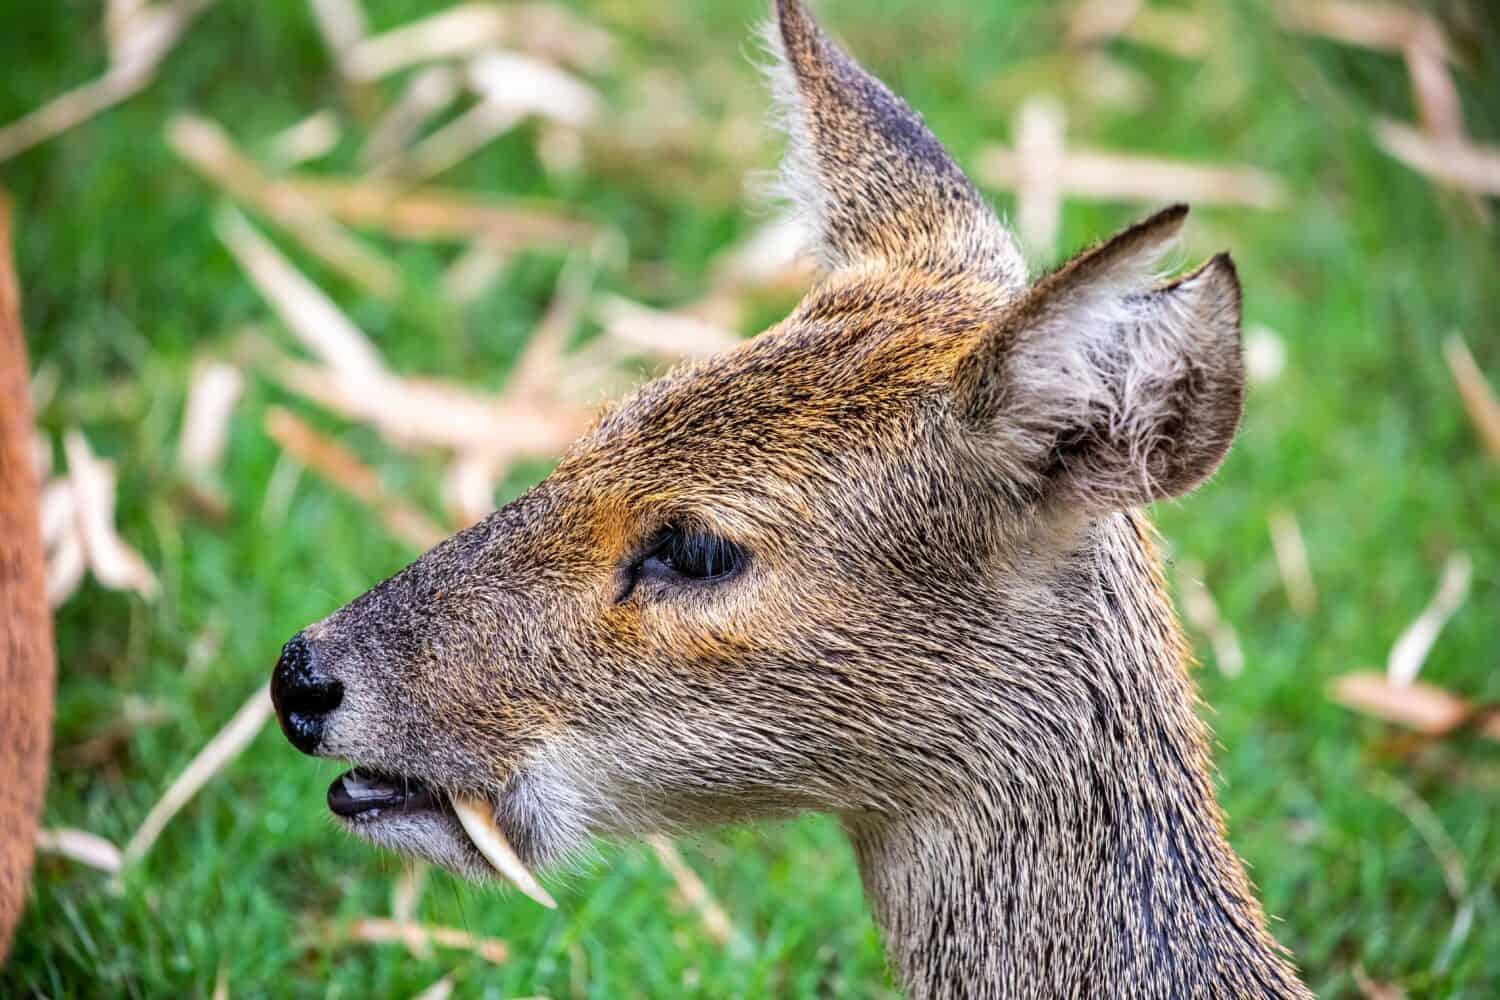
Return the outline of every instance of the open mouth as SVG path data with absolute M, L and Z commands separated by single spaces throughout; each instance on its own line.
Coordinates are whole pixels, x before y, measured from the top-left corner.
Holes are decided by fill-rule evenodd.
M 409 837 L 430 842 L 433 838 L 462 841 L 482 858 L 489 873 L 500 877 L 540 904 L 552 909 L 557 905 L 524 864 L 497 822 L 492 804 L 480 797 L 446 792 L 415 779 L 386 775 L 369 769 L 357 767 L 334 780 L 327 793 L 328 809 L 355 833 L 399 849 L 416 845 L 403 843 Z

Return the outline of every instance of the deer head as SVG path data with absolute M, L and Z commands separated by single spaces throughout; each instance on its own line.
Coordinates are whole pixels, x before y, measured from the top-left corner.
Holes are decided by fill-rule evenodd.
M 557 860 L 592 835 L 632 835 L 818 809 L 840 813 L 857 833 L 876 818 L 942 814 L 954 800 L 983 795 L 1002 824 L 1008 804 L 1057 786 L 1058 775 L 1118 759 L 1122 782 L 1145 781 L 1127 746 L 1161 713 L 1186 734 L 1186 781 L 1205 794 L 1200 745 L 1171 619 L 1132 508 L 1189 491 L 1215 471 L 1241 417 L 1240 287 L 1227 255 L 1166 283 L 1154 277 L 1187 212 L 1170 207 L 1031 283 L 1010 234 L 916 114 L 834 45 L 795 0 L 780 0 L 774 40 L 776 91 L 790 136 L 786 186 L 806 215 L 827 275 L 786 320 L 720 357 L 670 372 L 604 412 L 541 485 L 289 641 L 272 684 L 284 730 L 298 749 L 358 765 L 330 791 L 330 805 L 354 834 L 477 878 Z M 498 861 L 455 804 L 479 805 L 515 857 Z M 1204 828 L 1218 823 L 1209 793 Z

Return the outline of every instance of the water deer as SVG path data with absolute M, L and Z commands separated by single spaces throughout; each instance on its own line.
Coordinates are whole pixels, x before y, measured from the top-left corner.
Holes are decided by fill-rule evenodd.
M 1188 210 L 1169 207 L 1032 282 L 1011 234 L 915 113 L 838 48 L 797 0 L 778 0 L 773 82 L 790 137 L 786 185 L 806 215 L 825 274 L 787 319 L 724 355 L 670 372 L 605 411 L 541 484 L 287 642 L 271 683 L 284 732 L 299 750 L 355 764 L 329 788 L 329 808 L 351 833 L 477 879 L 503 878 L 551 905 L 532 873 L 596 836 L 625 837 L 818 810 L 837 814 L 848 833 L 898 983 L 913 996 L 1306 996 L 1226 838 L 1180 634 L 1141 506 L 1191 491 L 1215 470 L 1231 445 L 1243 409 L 1239 280 L 1227 254 L 1171 281 L 1155 275 Z
M 54 671 L 50 611 L 47 603 L 29 374 L 21 320 L 19 290 L 11 260 L 10 203 L 0 191 L 0 966 L 4 963 L 13 933 L 24 909 L 38 822 L 44 797 L 51 728 Z

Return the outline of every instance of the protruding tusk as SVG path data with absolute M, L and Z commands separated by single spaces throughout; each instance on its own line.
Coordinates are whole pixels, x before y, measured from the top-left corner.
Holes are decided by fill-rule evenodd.
M 454 796 L 451 801 L 458 819 L 474 845 L 500 875 L 527 896 L 547 908 L 556 909 L 556 903 L 524 865 L 494 819 L 491 807 L 481 800 Z

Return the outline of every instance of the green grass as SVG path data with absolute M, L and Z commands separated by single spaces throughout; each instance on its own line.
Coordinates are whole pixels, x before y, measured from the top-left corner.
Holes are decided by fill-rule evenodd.
M 1495 231 L 1374 148 L 1367 125 L 1376 113 L 1411 119 L 1410 93 L 1397 60 L 1275 33 L 1255 3 L 1204 2 L 1220 25 L 1213 57 L 1198 63 L 1122 46 L 1111 51 L 1151 82 L 1147 105 L 1125 112 L 1069 99 L 1072 134 L 1082 143 L 1169 156 L 1253 162 L 1282 174 L 1293 197 L 1276 213 L 1199 209 L 1189 235 L 1190 258 L 1232 247 L 1247 290 L 1247 321 L 1279 331 L 1290 355 L 1285 376 L 1251 392 L 1244 433 L 1220 477 L 1195 496 L 1157 512 L 1175 556 L 1196 558 L 1249 657 L 1243 676 L 1226 680 L 1206 652 L 1199 676 L 1217 735 L 1222 800 L 1281 937 L 1321 995 L 1355 995 L 1354 967 L 1422 996 L 1493 996 L 1500 945 L 1500 753 L 1471 737 L 1396 755 L 1381 727 L 1332 705 L 1323 689 L 1333 675 L 1381 664 L 1395 634 L 1426 603 L 1447 553 L 1464 548 L 1474 556 L 1474 592 L 1433 651 L 1423 677 L 1483 701 L 1500 701 L 1500 468 L 1485 460 L 1454 393 L 1438 346 L 1450 330 L 1463 330 L 1485 370 L 1500 376 L 1500 258 Z M 412 558 L 364 509 L 304 475 L 285 504 L 266 499 L 280 464 L 260 418 L 279 393 L 255 382 L 237 413 L 225 472 L 233 513 L 219 526 L 188 514 L 171 469 L 184 392 L 195 358 L 230 353 L 236 328 L 267 313 L 209 229 L 216 196 L 165 149 L 161 126 L 170 112 L 192 109 L 218 118 L 249 148 L 319 106 L 361 131 L 300 0 L 224 0 L 203 18 L 145 95 L 0 169 L 18 205 L 20 267 L 32 363 L 55 370 L 62 388 L 39 418 L 49 433 L 77 424 L 120 469 L 120 525 L 161 574 L 162 597 L 151 605 L 89 584 L 58 614 L 58 748 L 45 820 L 125 841 L 170 780 L 267 674 L 283 639 Z M 324 817 L 321 795 L 337 768 L 298 757 L 271 727 L 183 811 L 116 895 L 96 872 L 44 858 L 0 995 L 207 995 L 222 970 L 237 995 L 409 995 L 451 971 L 461 996 L 870 995 L 890 988 L 848 848 L 827 818 L 705 835 L 687 854 L 749 938 L 745 950 L 721 950 L 672 899 L 670 879 L 642 846 L 602 846 L 596 859 L 554 879 L 558 912 L 433 876 L 419 915 L 508 940 L 514 957 L 497 968 L 455 951 L 420 961 L 393 947 L 309 948 L 310 920 L 385 914 L 399 863 L 343 838 Z M 920 109 L 966 164 L 985 141 L 1007 138 L 1016 97 L 1035 88 L 1069 89 L 1057 52 L 1062 27 L 1050 4 L 824 0 L 825 19 Z M 736 201 L 739 167 L 713 159 L 613 166 L 554 181 L 538 166 L 525 130 L 453 170 L 445 183 L 556 198 L 625 233 L 631 260 L 603 282 L 658 302 L 684 302 L 705 286 L 705 258 L 755 223 Z M 400 367 L 498 385 L 550 294 L 561 259 L 527 255 L 472 309 L 447 306 L 433 284 L 458 247 L 387 244 L 415 287 L 395 306 L 368 301 L 300 257 Z M 763 101 L 743 53 L 757 2 L 642 5 L 606 0 L 591 13 L 625 40 L 619 68 L 600 84 L 623 107 L 638 76 L 653 67 L 680 71 L 693 101 L 724 114 L 758 114 Z M 25 1 L 0 5 L 1 122 L 104 67 L 98 3 Z M 1308 620 L 1292 615 L 1277 580 L 1265 518 L 1279 504 L 1300 516 L 1323 602 Z M 117 718 L 128 695 L 165 708 L 167 721 L 135 731 L 106 763 L 71 765 L 68 750 Z M 1500 133 L 1500 70 L 1478 39 L 1462 81 L 1470 130 L 1492 142 Z M 325 421 L 400 486 L 431 502 L 437 465 L 392 457 L 371 434 Z M 1407 803 L 1427 803 L 1465 870 L 1473 924 L 1459 927 L 1438 858 Z M 1143 207 L 1069 203 L 1063 243 L 1076 246 L 1127 221 Z M 431 7 L 416 0 L 367 0 L 374 21 L 388 27 Z M 332 157 L 330 170 L 353 168 L 352 140 Z

